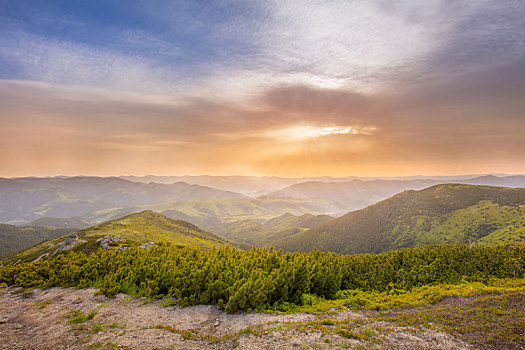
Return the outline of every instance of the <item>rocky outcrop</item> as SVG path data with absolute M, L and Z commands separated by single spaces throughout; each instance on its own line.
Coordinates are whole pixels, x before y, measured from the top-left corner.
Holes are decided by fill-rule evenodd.
M 139 247 L 139 248 L 144 249 L 150 249 L 154 244 L 154 242 L 146 242 L 148 243 L 141 244 Z
M 76 244 L 84 242 L 86 241 L 80 240 L 79 241 L 77 234 L 73 233 L 69 235 L 67 239 L 60 243 L 58 247 L 53 254 L 54 255 L 59 252 L 68 250 L 74 247 Z
M 44 253 L 34 260 L 32 261 L 34 262 L 38 261 L 44 258 L 47 258 L 49 255 L 49 253 Z
M 111 235 L 107 235 L 103 237 L 98 239 L 96 242 L 99 242 L 99 246 L 104 249 L 110 249 L 110 243 L 114 242 L 118 242 L 124 240 L 118 235 L 114 237 Z

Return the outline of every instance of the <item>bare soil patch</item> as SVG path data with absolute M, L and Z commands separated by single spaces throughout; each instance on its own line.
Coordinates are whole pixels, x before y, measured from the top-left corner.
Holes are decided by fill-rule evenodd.
M 129 297 L 120 293 L 116 298 L 107 298 L 101 295 L 95 296 L 96 289 L 70 289 L 54 288 L 27 292 L 14 288 L 2 288 L 0 292 L 0 349 L 193 349 L 355 349 L 470 349 L 469 345 L 458 337 L 435 329 L 401 325 L 398 321 L 381 320 L 371 313 L 346 311 L 328 315 L 317 315 L 300 313 L 277 315 L 253 313 L 226 314 L 215 306 L 163 307 L 158 300 L 148 302 L 144 299 Z

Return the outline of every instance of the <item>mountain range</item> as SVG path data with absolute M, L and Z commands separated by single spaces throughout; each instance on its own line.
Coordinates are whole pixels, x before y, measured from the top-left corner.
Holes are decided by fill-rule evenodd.
M 142 177 L 126 177 L 136 182 L 117 177 L 0 178 L 0 223 L 19 225 L 41 225 L 32 221 L 47 217 L 79 217 L 90 225 L 147 209 L 159 211 L 173 210 L 169 215 L 195 220 L 206 225 L 209 220 L 222 223 L 224 217 L 235 217 L 245 219 L 256 214 L 258 222 L 289 212 L 295 215 L 316 214 L 343 215 L 349 211 L 360 209 L 408 189 L 416 190 L 444 182 L 513 187 L 525 187 L 525 175 L 501 176 L 482 176 L 385 178 L 381 179 L 334 178 L 330 177 L 304 178 L 205 176 L 161 177 L 154 176 Z M 278 198 L 289 201 L 290 208 L 275 209 L 276 202 L 271 202 L 267 198 Z M 221 203 L 198 205 L 187 201 L 205 201 L 209 200 L 226 201 Z M 246 206 L 243 201 L 247 195 L 259 201 Z M 228 213 L 232 204 L 231 200 L 242 200 L 232 206 L 237 208 L 235 214 Z M 173 206 L 174 202 L 186 201 L 185 210 L 179 210 L 181 205 Z M 254 206 L 263 210 L 260 215 L 252 210 Z M 191 182 L 170 181 L 184 179 Z M 238 192 L 230 191 L 225 188 L 240 190 Z M 258 197 L 254 198 L 253 193 L 258 193 Z M 216 187 L 200 185 L 208 184 Z M 151 205 L 159 205 L 160 209 Z M 154 181 L 171 183 L 158 183 Z
M 268 196 L 290 198 L 303 199 L 320 198 L 333 200 L 339 202 L 347 211 L 361 209 L 372 204 L 388 198 L 400 192 L 407 190 L 419 190 L 434 185 L 445 183 L 453 183 L 521 188 L 525 188 L 525 176 L 520 175 L 499 177 L 491 175 L 462 179 L 447 179 L 444 181 L 441 179 L 409 179 L 399 180 L 387 179 L 367 180 L 367 181 L 356 179 L 350 181 L 336 182 L 332 182 L 312 181 L 299 183 L 268 194 Z
M 121 210 L 110 209 L 101 211 L 96 217 L 103 222 L 94 226 L 82 229 L 29 226 L 23 227 L 0 225 L 0 240 L 11 244 L 4 244 L 4 252 L 25 248 L 46 239 L 52 239 L 16 254 L 11 254 L 10 263 L 16 259 L 29 260 L 54 252 L 62 243 L 72 239 L 67 233 L 76 232 L 75 241 L 87 250 L 96 247 L 95 241 L 109 235 L 119 235 L 124 242 L 117 245 L 164 241 L 174 244 L 207 247 L 234 244 L 241 246 L 273 246 L 290 251 L 310 251 L 316 249 L 346 254 L 363 253 L 376 253 L 431 244 L 461 243 L 478 244 L 494 244 L 525 240 L 525 189 L 461 184 L 439 184 L 420 190 L 408 190 L 360 210 L 352 211 L 341 217 L 333 217 L 326 215 L 300 214 L 306 210 L 313 210 L 319 201 L 272 198 L 245 198 L 228 200 L 184 201 L 149 205 L 149 209 L 127 215 Z M 39 223 L 47 222 L 59 226 L 69 222 L 63 218 L 44 218 L 34 222 Z M 70 223 L 84 224 L 83 219 L 73 218 Z M 206 231 L 195 225 L 199 221 Z M 120 216 L 116 219 L 105 220 L 111 216 Z M 304 207 L 305 203 L 311 203 L 311 208 Z M 142 207 L 129 208 L 137 211 Z M 292 208 L 292 212 L 281 213 Z
M 121 176 L 121 178 L 135 182 L 146 183 L 155 182 L 153 183 L 170 184 L 177 182 L 184 182 L 191 184 L 210 187 L 223 190 L 241 193 L 248 196 L 255 197 L 272 193 L 293 185 L 304 183 L 317 182 L 329 183 L 348 182 L 355 180 L 359 180 L 365 182 L 377 180 L 392 181 L 398 180 L 402 181 L 427 180 L 431 180 L 435 182 L 430 184 L 447 183 L 461 183 L 513 187 L 525 187 L 525 176 L 519 175 L 503 175 L 470 175 L 448 176 L 423 176 L 385 177 L 359 177 L 355 176 L 337 177 L 326 176 L 308 177 L 288 177 L 266 176 L 224 176 L 202 175 L 166 176 L 157 176 L 153 175 L 141 176 Z
M 314 249 L 325 250 L 346 254 L 361 253 L 377 253 L 402 248 L 433 244 L 456 243 L 473 243 L 486 244 L 525 240 L 525 189 L 521 189 L 459 184 L 441 184 L 417 191 L 408 190 L 361 210 L 353 211 L 339 218 L 333 219 L 315 227 L 275 243 L 277 247 L 287 250 L 309 251 Z
M 56 177 L 54 178 L 18 178 L 12 179 L 0 178 L 0 222 L 12 224 L 24 224 L 41 217 L 66 217 L 83 216 L 91 212 L 109 208 L 138 205 L 143 205 L 166 202 L 192 199 L 197 200 L 243 198 L 242 194 L 179 182 L 168 185 L 155 183 L 138 183 L 115 177 L 102 178 L 98 177 L 78 177 L 64 178 Z

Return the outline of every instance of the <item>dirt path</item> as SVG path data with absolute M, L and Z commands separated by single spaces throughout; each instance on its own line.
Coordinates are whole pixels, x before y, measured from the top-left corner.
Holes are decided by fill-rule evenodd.
M 101 296 L 95 296 L 96 289 L 79 290 L 55 288 L 24 293 L 15 289 L 0 289 L 0 349 L 177 349 L 336 349 L 343 348 L 366 349 L 469 349 L 468 345 L 450 335 L 430 330 L 418 330 L 414 328 L 396 326 L 390 323 L 374 321 L 363 313 L 345 312 L 329 315 L 333 323 L 341 319 L 345 327 L 336 332 L 327 331 L 335 326 L 326 321 L 316 322 L 325 319 L 326 315 L 297 314 L 277 315 L 246 313 L 230 315 L 213 306 L 175 307 L 162 307 L 160 301 L 146 302 L 142 299 L 133 299 L 121 294 L 111 299 Z

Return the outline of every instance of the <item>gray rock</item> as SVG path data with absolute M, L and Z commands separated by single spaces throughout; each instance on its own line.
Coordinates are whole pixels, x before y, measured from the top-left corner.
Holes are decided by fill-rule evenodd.
M 104 249 L 108 249 L 110 248 L 109 244 L 111 243 L 113 237 L 111 236 L 113 235 L 105 235 L 100 241 L 99 246 Z
M 148 243 L 141 244 L 139 247 L 139 248 L 144 249 L 150 249 L 154 244 L 154 242 L 146 242 Z
M 60 243 L 57 249 L 53 254 L 54 255 L 59 252 L 62 251 L 68 250 L 72 248 L 77 244 L 80 243 L 80 242 L 76 233 L 73 233 L 69 235 L 67 239 Z
M 34 260 L 32 261 L 34 262 L 38 261 L 44 258 L 47 258 L 49 255 L 49 253 L 44 253 Z

